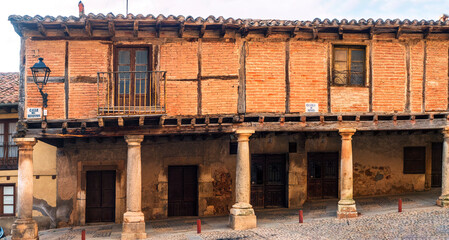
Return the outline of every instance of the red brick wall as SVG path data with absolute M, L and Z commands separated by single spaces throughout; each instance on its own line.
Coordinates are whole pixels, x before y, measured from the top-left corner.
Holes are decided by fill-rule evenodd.
M 440 42 L 428 41 L 427 44 L 427 49 L 426 82 L 426 97 L 425 101 L 426 107 L 426 111 L 433 111 L 446 110 L 448 105 L 447 99 L 448 93 L 448 42 Z
M 64 95 L 64 83 L 49 83 L 44 87 L 44 92 L 48 94 L 47 113 L 47 119 L 63 119 L 65 115 L 64 108 L 64 102 L 65 104 Z M 38 90 L 36 85 L 33 83 L 28 83 L 27 88 L 27 97 L 26 108 L 30 108 L 35 107 L 42 108 L 42 99 L 41 95 Z
M 170 115 L 197 115 L 197 81 L 167 81 L 167 113 Z
M 331 87 L 331 106 L 332 112 L 369 112 L 369 87 Z
M 202 42 L 202 76 L 210 76 L 229 75 L 233 75 L 238 76 L 239 66 L 239 47 L 237 43 L 231 42 Z
M 411 45 L 410 50 L 411 50 L 410 54 L 411 66 L 411 92 L 410 96 L 411 110 L 413 112 L 422 112 L 422 100 L 423 70 L 424 48 L 424 42 L 420 42 L 415 45 Z
M 405 47 L 399 43 L 385 42 L 379 42 L 381 41 L 373 43 L 373 112 L 388 112 L 397 111 L 401 112 L 404 111 L 406 96 L 406 65 L 405 60 L 406 58 Z
M 246 66 L 246 108 L 247 112 L 285 112 L 285 43 L 279 42 L 248 42 L 248 52 Z
M 202 80 L 202 114 L 216 114 L 235 113 L 237 112 L 238 92 L 238 80 Z
M 291 112 L 305 112 L 305 103 L 319 103 L 319 112 L 327 112 L 327 44 L 319 42 L 297 41 L 299 42 L 291 42 L 290 49 L 290 80 Z

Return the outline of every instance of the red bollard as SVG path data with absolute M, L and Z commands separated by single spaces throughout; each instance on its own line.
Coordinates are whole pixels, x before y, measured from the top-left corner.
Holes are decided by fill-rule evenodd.
M 81 236 L 82 240 L 84 240 L 86 239 L 86 232 L 83 228 L 82 233 L 82 238 Z
M 400 198 L 398 202 L 398 212 L 402 212 L 402 199 Z
M 299 210 L 299 223 L 303 223 L 303 210 Z
M 199 219 L 197 219 L 197 233 L 200 234 L 201 232 L 201 220 Z

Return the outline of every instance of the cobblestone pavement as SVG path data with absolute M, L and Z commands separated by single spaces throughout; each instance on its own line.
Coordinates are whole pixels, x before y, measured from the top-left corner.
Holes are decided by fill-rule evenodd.
M 203 234 L 196 234 L 196 217 L 171 218 L 163 220 L 153 220 L 147 223 L 147 231 L 149 239 L 187 239 L 194 240 L 207 239 L 227 240 L 266 239 L 396 239 L 402 238 L 407 239 L 449 239 L 449 209 L 444 209 L 435 205 L 440 189 L 434 189 L 429 192 L 425 192 L 391 196 L 371 197 L 356 198 L 357 208 L 361 214 L 359 218 L 348 220 L 336 220 L 337 199 L 312 201 L 306 203 L 303 208 L 305 224 L 298 224 L 298 209 L 274 209 L 256 210 L 258 221 L 258 228 L 245 231 L 234 231 L 227 228 L 228 216 L 216 217 L 201 217 Z M 86 229 L 86 239 L 120 239 L 121 225 L 117 224 L 93 225 L 40 231 L 40 240 L 76 240 L 81 239 L 81 231 Z M 400 197 L 403 201 L 404 213 L 397 213 L 397 202 Z

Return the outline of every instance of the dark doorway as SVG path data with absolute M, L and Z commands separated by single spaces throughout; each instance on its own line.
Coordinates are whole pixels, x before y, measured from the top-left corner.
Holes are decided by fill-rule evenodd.
M 432 143 L 432 162 L 431 183 L 431 187 L 441 187 L 442 181 L 442 157 L 443 143 Z
M 116 172 L 114 171 L 87 171 L 86 174 L 86 222 L 115 222 L 115 206 Z
M 286 200 L 286 155 L 282 154 L 254 154 L 251 158 L 251 203 L 255 208 L 274 207 L 286 207 Z
M 168 216 L 197 216 L 198 214 L 197 208 L 198 202 L 198 194 L 197 187 L 198 189 L 197 176 L 197 166 L 168 166 Z
M 312 152 L 308 154 L 308 199 L 338 198 L 338 168 L 339 152 Z

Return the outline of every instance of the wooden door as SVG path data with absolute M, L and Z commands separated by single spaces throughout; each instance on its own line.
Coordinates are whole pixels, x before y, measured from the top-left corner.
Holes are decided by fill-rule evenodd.
M 285 207 L 286 203 L 286 196 L 285 198 L 286 190 L 286 159 L 284 154 L 274 154 L 266 155 L 254 154 L 251 159 L 251 203 L 255 208 L 272 207 Z
M 115 83 L 116 81 L 116 106 L 144 106 L 155 105 L 154 99 L 154 93 L 155 87 L 152 80 L 153 76 L 151 74 L 151 48 L 118 48 L 116 55 L 116 69 L 117 73 Z
M 86 171 L 86 222 L 115 222 L 115 189 L 116 175 L 115 171 Z
M 432 143 L 432 162 L 431 183 L 431 187 L 441 187 L 442 181 L 442 159 L 443 143 Z
M 197 176 L 197 166 L 169 166 L 168 171 L 168 216 L 197 216 L 198 214 L 197 208 L 198 202 L 198 194 L 197 187 L 198 189 Z
M 315 152 L 313 153 L 308 153 L 308 198 L 312 199 L 323 198 L 338 198 L 338 162 L 339 157 L 338 152 Z

